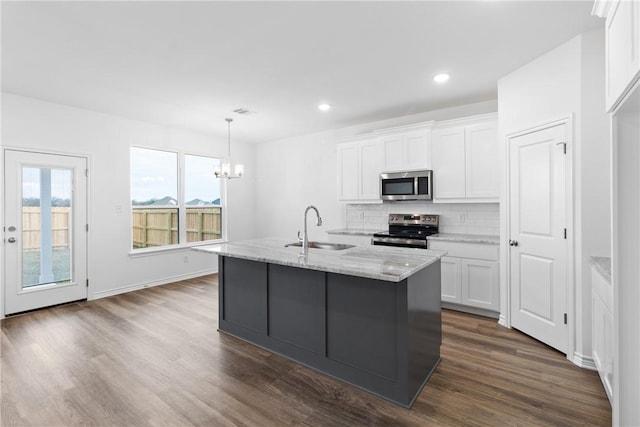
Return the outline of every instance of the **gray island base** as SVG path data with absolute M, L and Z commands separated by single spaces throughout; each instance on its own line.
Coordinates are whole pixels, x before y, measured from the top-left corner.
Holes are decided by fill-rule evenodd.
M 274 238 L 198 248 L 219 255 L 219 330 L 259 346 L 405 407 L 410 407 L 439 363 L 441 339 L 440 259 L 444 252 L 384 247 L 357 247 L 343 251 L 311 250 L 306 258 L 298 258 L 297 248 L 284 248 L 285 241 Z

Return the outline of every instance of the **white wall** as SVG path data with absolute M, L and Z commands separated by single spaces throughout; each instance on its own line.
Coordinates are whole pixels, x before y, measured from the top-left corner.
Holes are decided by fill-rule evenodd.
M 568 229 L 574 248 L 575 265 L 574 272 L 575 305 L 568 312 L 575 311 L 575 330 L 574 353 L 568 356 L 577 362 L 589 365 L 591 357 L 591 326 L 589 256 L 610 256 L 609 161 L 608 123 L 604 108 L 604 32 L 599 30 L 576 37 L 499 80 L 498 84 L 499 132 L 503 147 L 501 151 L 503 170 L 506 171 L 505 163 L 507 135 L 571 115 L 574 117 L 574 146 L 569 148 L 569 154 L 573 156 L 573 230 Z M 506 270 L 509 250 L 504 238 L 501 244 L 501 313 L 506 313 L 507 308 L 506 289 L 509 283 Z M 508 237 L 508 219 L 506 215 L 506 203 L 501 205 L 501 234 Z M 506 180 L 503 180 L 502 200 L 506 199 L 507 193 Z
M 130 255 L 129 146 L 134 145 L 187 151 L 208 155 L 225 156 L 227 148 L 226 140 L 217 140 L 209 135 L 171 128 L 46 102 L 10 94 L 2 94 L 2 148 L 21 148 L 51 152 L 88 155 L 90 162 L 89 216 L 90 220 L 89 255 L 89 299 L 160 283 L 165 283 L 218 270 L 215 256 L 184 249 L 134 256 Z M 245 164 L 246 176 L 229 184 L 228 192 L 228 237 L 234 241 L 253 237 L 253 227 L 255 167 L 253 146 L 233 141 L 234 158 Z M 122 206 L 121 213 L 116 212 L 116 206 Z M 183 259 L 186 254 L 189 258 L 186 264 Z
M 576 304 L 577 316 L 585 321 L 578 325 L 576 339 L 576 351 L 591 358 L 592 354 L 591 299 L 591 266 L 590 257 L 595 256 L 611 257 L 611 164 L 610 123 L 604 107 L 605 103 L 605 41 L 604 30 L 582 34 L 581 81 L 581 143 L 577 153 L 579 157 L 576 162 L 577 217 L 579 226 L 576 243 L 576 288 L 578 292 L 576 296 L 581 302 Z
M 326 240 L 325 230 L 346 227 L 346 204 L 338 201 L 337 190 L 337 140 L 378 129 L 432 120 L 444 120 L 493 112 L 498 109 L 495 100 L 387 120 L 375 122 L 314 134 L 295 137 L 256 145 L 257 173 L 256 197 L 258 202 L 256 225 L 256 233 L 257 237 L 274 236 L 290 237 L 295 240 L 297 230 L 301 230 L 303 226 L 303 215 L 305 207 L 310 204 L 317 206 L 323 218 L 323 226 L 317 227 L 309 220 L 309 239 Z
M 382 204 L 369 204 L 347 205 L 346 212 L 346 228 L 377 230 L 388 230 L 388 218 L 390 213 L 423 214 L 439 214 L 439 233 L 453 233 L 495 235 L 499 235 L 499 203 L 436 203 L 421 201 L 402 201 L 400 202 L 386 202 Z

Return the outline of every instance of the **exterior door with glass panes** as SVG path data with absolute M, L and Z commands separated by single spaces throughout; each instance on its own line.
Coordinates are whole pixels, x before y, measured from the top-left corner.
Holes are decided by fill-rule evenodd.
M 10 150 L 5 150 L 4 200 L 5 204 L 4 245 L 5 267 L 5 314 L 12 314 L 87 298 L 87 158 Z

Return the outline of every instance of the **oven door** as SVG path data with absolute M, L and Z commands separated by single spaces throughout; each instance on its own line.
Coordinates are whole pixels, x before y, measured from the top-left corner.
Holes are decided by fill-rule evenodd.
M 427 249 L 427 240 L 417 239 L 410 239 L 394 237 L 378 237 L 374 236 L 372 240 L 373 245 L 390 246 L 401 247 L 416 248 Z

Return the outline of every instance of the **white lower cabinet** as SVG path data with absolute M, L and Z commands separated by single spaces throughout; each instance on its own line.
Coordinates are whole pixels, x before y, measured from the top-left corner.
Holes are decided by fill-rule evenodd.
M 454 303 L 450 308 L 471 308 L 473 313 L 496 315 L 499 311 L 499 300 L 498 245 L 494 244 L 431 240 L 427 240 L 429 249 L 442 250 L 447 251 L 448 255 L 442 258 L 441 265 L 442 301 L 446 303 Z
M 461 303 L 461 278 L 462 274 L 461 263 L 461 259 L 446 256 L 441 259 L 441 289 L 442 301 L 446 301 L 456 303 Z
M 498 263 L 495 261 L 491 261 L 472 259 L 461 259 L 462 280 L 461 283 L 462 303 L 474 307 L 495 311 L 499 311 L 498 284 Z
M 611 286 L 593 266 L 591 275 L 592 281 L 592 353 L 593 359 L 610 402 L 613 402 L 613 362 L 614 358 L 613 349 L 613 324 L 612 301 L 613 298 Z

